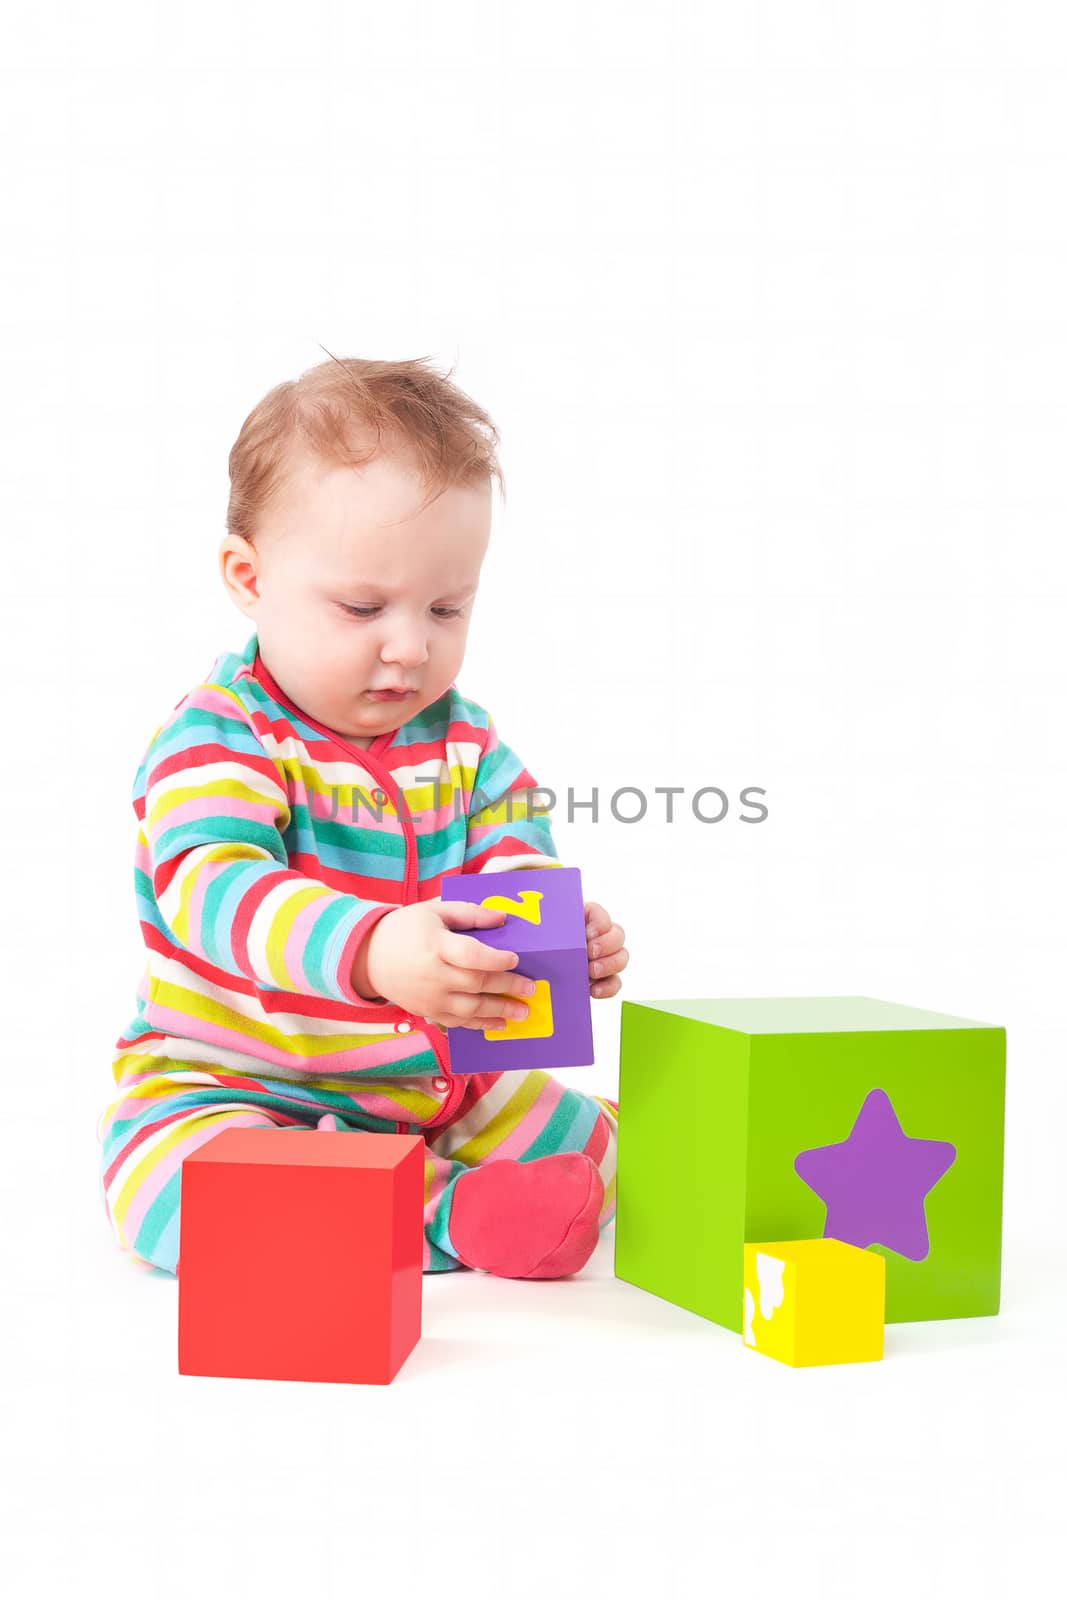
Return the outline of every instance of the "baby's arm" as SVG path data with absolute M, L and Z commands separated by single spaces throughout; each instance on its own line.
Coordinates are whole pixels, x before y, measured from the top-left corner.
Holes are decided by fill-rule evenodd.
M 243 707 L 227 689 L 205 684 L 179 704 L 155 734 L 144 759 L 146 786 L 136 808 L 141 819 L 141 867 L 151 883 L 158 912 L 174 941 L 195 956 L 264 988 L 317 996 L 369 1008 L 386 1003 L 372 1001 L 353 986 L 353 969 L 368 934 L 396 905 L 340 892 L 289 866 L 283 835 L 292 815 L 277 766 L 260 741 Z

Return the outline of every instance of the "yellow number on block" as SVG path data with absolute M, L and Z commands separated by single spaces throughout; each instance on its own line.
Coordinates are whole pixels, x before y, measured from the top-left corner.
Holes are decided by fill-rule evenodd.
M 544 894 L 540 891 L 523 890 L 517 899 L 503 895 L 489 895 L 480 902 L 485 907 L 495 910 L 499 910 L 537 925 L 541 923 L 540 904 Z

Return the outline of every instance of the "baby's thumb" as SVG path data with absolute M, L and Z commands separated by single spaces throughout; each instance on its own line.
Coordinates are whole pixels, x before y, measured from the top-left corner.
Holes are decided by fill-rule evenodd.
M 465 901 L 439 901 L 429 902 L 447 927 L 454 930 L 500 926 L 507 916 L 506 912 Z

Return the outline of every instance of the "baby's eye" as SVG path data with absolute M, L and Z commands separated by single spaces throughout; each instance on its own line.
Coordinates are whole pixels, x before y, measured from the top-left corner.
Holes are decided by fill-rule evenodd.
M 372 607 L 361 607 L 344 604 L 343 609 L 350 614 L 364 618 L 374 616 L 381 608 L 376 606 Z M 456 617 L 462 614 L 462 608 L 433 607 L 434 615 L 444 618 Z

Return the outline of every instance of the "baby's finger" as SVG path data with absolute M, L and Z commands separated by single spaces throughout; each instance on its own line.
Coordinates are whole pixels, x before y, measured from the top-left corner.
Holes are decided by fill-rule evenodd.
M 506 1019 L 523 1020 L 528 1014 L 529 1007 L 523 1002 L 492 993 L 473 994 L 457 991 L 448 995 L 448 1014 L 456 1019 L 455 1025 L 478 1027 L 482 1029 L 502 1025 Z
M 592 978 L 606 977 L 624 970 L 629 961 L 629 954 L 625 949 L 621 949 L 616 954 L 600 959 L 594 960 L 589 963 L 589 973 Z
M 438 949 L 442 959 L 451 966 L 466 971 L 493 973 L 506 972 L 518 964 L 519 956 L 515 951 L 501 950 L 458 932 L 444 932 Z
M 466 949 L 461 949 L 459 953 L 462 958 L 452 962 L 446 954 L 445 959 L 450 975 L 448 981 L 456 991 L 471 994 L 508 995 L 527 1001 L 535 992 L 535 985 L 532 980 L 517 970 L 493 968 L 483 963 L 471 966 Z M 511 956 L 513 952 L 489 952 Z
M 594 958 L 601 956 L 611 956 L 623 948 L 625 937 L 624 931 L 620 925 L 613 922 L 606 931 L 595 938 L 589 945 L 589 957 Z
M 448 901 L 438 900 L 430 903 L 446 925 L 453 928 L 497 927 L 502 925 L 508 914 L 502 910 L 488 907 L 465 901 Z
M 502 1028 L 505 1024 L 504 1019 L 496 1017 L 466 1017 L 455 1013 L 445 1012 L 432 1020 L 434 1025 L 443 1029 L 448 1028 L 469 1027 L 481 1031 L 492 1028 Z

